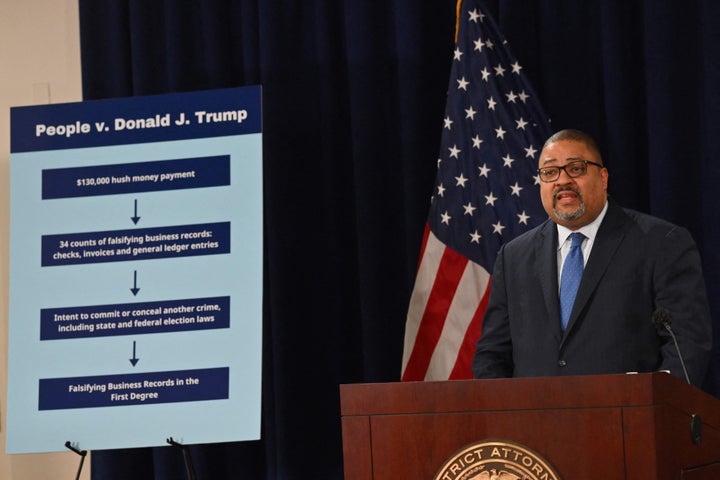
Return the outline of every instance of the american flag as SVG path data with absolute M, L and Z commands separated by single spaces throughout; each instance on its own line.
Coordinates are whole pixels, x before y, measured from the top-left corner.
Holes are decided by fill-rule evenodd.
M 421 250 L 419 266 L 407 316 L 402 371 L 402 381 L 472 378 L 471 362 L 486 306 L 494 261 L 501 245 L 547 219 L 539 198 L 539 181 L 536 175 L 537 161 L 543 142 L 551 134 L 548 120 L 518 62 L 511 53 L 492 19 L 481 9 L 477 0 L 463 0 L 459 10 L 457 39 L 449 85 L 436 181 Z

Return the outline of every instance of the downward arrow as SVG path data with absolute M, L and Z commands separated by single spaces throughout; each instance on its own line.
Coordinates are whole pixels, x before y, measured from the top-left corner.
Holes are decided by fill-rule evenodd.
M 134 202 L 134 216 L 132 217 L 131 218 L 134 224 L 136 224 L 139 222 L 140 218 L 137 214 L 138 211 L 137 206 L 137 199 L 135 199 Z
M 131 359 L 129 359 L 133 367 L 138 363 L 139 359 L 139 358 L 136 357 L 136 341 L 133 341 L 133 355 Z
M 133 288 L 130 289 L 134 296 L 136 296 L 140 289 L 138 288 L 137 287 L 137 271 L 134 271 L 134 284 Z

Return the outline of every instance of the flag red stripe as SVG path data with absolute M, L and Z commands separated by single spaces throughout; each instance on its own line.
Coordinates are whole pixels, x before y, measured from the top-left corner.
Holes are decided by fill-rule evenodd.
M 458 353 L 458 357 L 454 367 L 448 379 L 468 379 L 473 378 L 472 369 L 472 360 L 475 350 L 475 345 L 480 336 L 482 328 L 482 321 L 487 307 L 492 277 L 488 283 L 481 301 L 464 336 L 462 347 Z
M 433 351 L 439 340 L 446 317 L 456 290 L 468 262 L 467 258 L 445 247 L 442 257 L 420 324 L 415 340 L 413 349 L 402 377 L 402 381 L 423 380 L 432 356 Z

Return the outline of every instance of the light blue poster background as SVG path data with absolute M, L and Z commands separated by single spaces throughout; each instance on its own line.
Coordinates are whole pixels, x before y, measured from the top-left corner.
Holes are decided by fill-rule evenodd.
M 10 309 L 7 436 L 7 453 L 64 451 L 66 441 L 84 450 L 166 445 L 167 438 L 186 444 L 249 440 L 260 438 L 262 306 L 262 136 L 258 133 L 203 138 L 11 153 Z M 41 266 L 42 236 L 125 230 L 155 227 L 217 223 L 229 223 L 229 253 L 105 262 Z M 41 340 L 40 310 L 109 305 L 132 305 L 140 302 L 225 297 L 229 298 L 229 325 L 225 328 L 147 333 L 138 328 L 109 336 Z M 42 172 L 49 169 L 141 163 L 229 155 L 230 185 L 157 191 L 63 198 L 42 199 Z M 109 401 L 110 392 L 66 392 L 68 397 L 49 409 L 40 409 L 40 382 L 45 379 L 75 379 L 67 384 L 82 387 L 87 378 L 99 377 L 104 380 L 87 384 L 101 386 L 127 375 L 148 374 L 163 376 L 165 372 L 192 372 L 210 368 L 226 374 L 227 393 L 207 401 L 203 381 L 185 398 L 179 386 L 142 389 L 152 394 L 148 400 Z M 101 395 L 100 406 L 83 407 L 83 397 Z M 131 388 L 118 390 L 119 395 L 142 391 Z M 221 92 L 231 98 L 241 88 Z

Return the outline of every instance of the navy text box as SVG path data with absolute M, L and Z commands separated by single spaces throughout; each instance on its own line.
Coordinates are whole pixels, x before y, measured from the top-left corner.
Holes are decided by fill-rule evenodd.
M 261 133 L 261 86 L 249 86 L 235 88 L 98 100 L 60 104 L 38 105 L 11 108 L 11 153 L 134 144 Z
M 229 367 L 215 368 L 98 376 L 39 379 L 39 410 L 54 410 L 166 403 L 189 402 L 225 399 L 229 398 Z
M 65 234 L 42 235 L 41 266 L 55 266 L 179 257 L 222 254 L 230 253 L 230 222 L 196 224 L 164 227 Z
M 50 340 L 164 333 L 229 328 L 230 320 L 230 296 L 134 303 L 41 309 L 41 319 L 40 340 Z
M 106 195 L 212 187 L 230 185 L 230 155 L 214 156 L 169 160 L 67 168 L 47 169 L 42 171 L 42 199 L 52 199 Z

